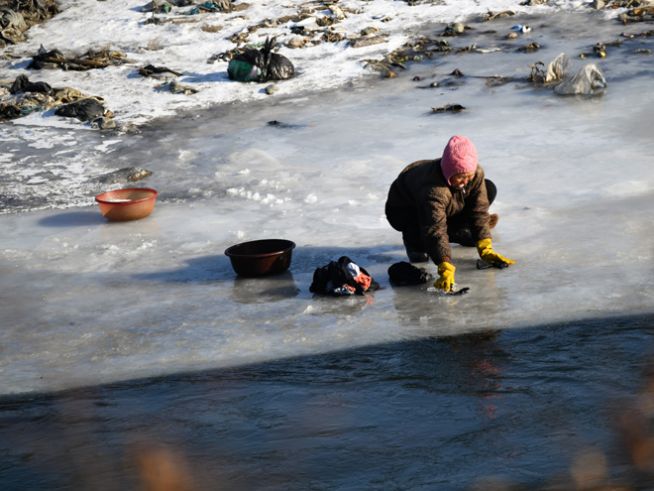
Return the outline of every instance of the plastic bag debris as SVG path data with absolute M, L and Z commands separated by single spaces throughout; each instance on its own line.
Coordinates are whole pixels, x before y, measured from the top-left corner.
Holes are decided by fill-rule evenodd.
M 545 83 L 551 83 L 557 81 L 563 80 L 569 61 L 568 56 L 564 53 L 560 53 L 553 61 L 548 64 L 547 71 L 545 75 Z
M 607 87 L 607 83 L 602 73 L 596 65 L 591 63 L 581 68 L 573 77 L 566 79 L 554 88 L 554 92 L 559 95 L 601 95 Z

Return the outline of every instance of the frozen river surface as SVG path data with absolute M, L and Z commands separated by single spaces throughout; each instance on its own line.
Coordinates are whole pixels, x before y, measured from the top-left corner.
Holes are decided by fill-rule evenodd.
M 565 98 L 523 82 L 488 88 L 478 75 L 503 75 L 526 78 L 530 64 L 567 50 L 571 57 L 591 46 L 598 29 L 571 24 L 533 38 L 548 48 L 531 55 L 511 53 L 470 54 L 445 57 L 430 65 L 417 66 L 400 78 L 268 105 L 226 106 L 148 129 L 139 136 L 108 137 L 83 131 L 71 148 L 67 130 L 16 128 L 18 135 L 36 131 L 52 148 L 35 151 L 23 164 L 27 169 L 57 165 L 104 170 L 128 166 L 149 167 L 155 175 L 146 183 L 162 192 L 154 214 L 143 221 L 106 225 L 93 206 L 3 215 L 0 248 L 3 324 L 0 393 L 54 389 L 192 369 L 212 368 L 405 339 L 653 311 L 652 241 L 654 172 L 651 165 L 654 93 L 651 89 L 652 67 L 627 44 L 612 51 L 604 66 L 610 89 L 602 98 Z M 392 263 L 405 259 L 399 235 L 385 221 L 383 206 L 388 186 L 406 162 L 438 156 L 451 134 L 467 134 L 476 144 L 487 175 L 500 189 L 492 209 L 501 216 L 494 238 L 497 249 L 519 262 L 511 269 L 476 271 L 474 249 L 454 248 L 458 283 L 472 289 L 466 298 L 443 299 L 420 289 L 390 289 L 386 271 Z M 297 243 L 289 275 L 250 281 L 236 278 L 223 250 L 241 241 L 273 237 L 290 239 Z M 312 297 L 308 290 L 315 268 L 346 254 L 366 268 L 386 287 L 369 298 L 339 300 Z M 92 201 L 93 194 L 63 173 L 52 185 L 36 184 L 32 199 Z M 433 81 L 442 82 L 455 67 L 467 75 L 459 87 L 419 89 Z M 431 114 L 431 107 L 460 102 L 468 109 L 461 114 Z M 290 124 L 291 128 L 266 125 L 272 119 Z M 492 47 L 493 36 L 475 40 Z M 604 37 L 617 36 L 618 29 L 605 30 Z M 584 64 L 573 57 L 571 72 Z
M 497 383 L 493 374 L 470 380 L 476 362 L 457 361 L 459 352 L 433 338 L 491 330 L 503 333 L 469 346 L 469 355 L 498 364 L 497 352 L 526 349 L 527 366 L 508 360 L 510 386 L 523 376 L 533 377 L 506 399 L 517 405 L 498 421 L 502 433 L 516 423 L 516 449 L 547 441 L 542 460 L 526 458 L 502 470 L 525 483 L 561 469 L 573 450 L 544 464 L 569 439 L 548 429 L 596 404 L 637 389 L 638 372 L 648 351 L 654 310 L 653 235 L 654 199 L 653 139 L 654 103 L 652 60 L 632 52 L 651 38 L 614 48 L 600 64 L 610 86 L 601 98 L 565 98 L 522 81 L 489 88 L 479 76 L 498 75 L 526 78 L 534 61 L 549 61 L 563 50 L 572 57 L 571 71 L 585 64 L 575 56 L 600 40 L 616 38 L 622 29 L 563 16 L 532 35 L 544 48 L 535 54 L 505 52 L 451 56 L 413 68 L 396 79 L 357 84 L 339 91 L 246 106 L 230 105 L 150 127 L 139 135 L 117 135 L 15 126 L 2 128 L 11 166 L 24 166 L 3 179 L 4 189 L 25 191 L 4 198 L 7 209 L 57 208 L 0 215 L 0 393 L 6 395 L 2 414 L 25 431 L 58 432 L 57 423 L 38 423 L 51 405 L 66 414 L 70 403 L 79 439 L 109 426 L 108 462 L 122 452 L 126 431 L 154 418 L 153 431 L 168 443 L 203 440 L 192 454 L 199 461 L 222 454 L 230 468 L 246 476 L 240 481 L 226 470 L 225 478 L 236 489 L 251 489 L 247 476 L 260 477 L 270 489 L 310 489 L 318 480 L 319 459 L 335 444 L 331 483 L 314 489 L 390 489 L 351 470 L 348 463 L 357 450 L 380 452 L 370 472 L 402 489 L 445 489 L 471 482 L 471 476 L 491 474 L 492 465 L 473 474 L 460 465 L 464 454 L 477 464 L 484 460 L 475 435 L 486 434 L 492 456 L 512 454 L 512 435 L 501 445 L 485 423 L 467 423 L 471 405 L 486 404 L 474 384 Z M 466 134 L 476 143 L 483 167 L 500 190 L 491 210 L 501 215 L 494 237 L 496 249 L 519 262 L 507 270 L 476 270 L 474 250 L 454 247 L 457 282 L 472 289 L 465 297 L 441 298 L 421 288 L 391 288 L 385 270 L 405 257 L 399 235 L 384 221 L 383 206 L 388 186 L 407 162 L 439 156 L 450 135 Z M 79 177 L 131 165 L 155 171 L 147 183 L 162 193 L 154 213 L 142 221 L 107 225 L 92 205 L 92 192 Z M 297 242 L 289 274 L 265 279 L 237 279 L 222 251 L 238 242 L 274 236 Z M 346 254 L 370 271 L 384 288 L 367 298 L 315 298 L 308 292 L 314 268 Z M 417 435 L 424 437 L 427 420 L 452 421 L 454 436 L 435 431 L 439 445 L 452 445 L 459 460 L 428 463 L 437 442 L 413 447 L 395 467 L 380 467 Z M 36 441 L 13 447 L 4 474 L 17 488 L 34 452 L 43 465 L 44 448 Z M 287 418 L 296 394 L 318 426 Z M 417 88 L 447 78 L 455 67 L 467 75 L 459 87 Z M 591 433 L 607 421 L 594 412 L 570 422 Z M 82 477 L 53 473 L 41 482 L 57 488 Z M 461 114 L 431 114 L 431 108 L 455 102 L 468 108 Z M 577 446 L 609 443 L 610 431 L 599 430 Z M 297 486 L 286 486 L 270 477 L 278 464 L 279 476 L 300 476 Z M 23 396 L 82 386 L 99 387 L 55 396 Z M 224 411 L 225 434 L 203 433 L 202 424 L 218 431 L 216 411 Z M 409 382 L 396 383 L 365 372 L 368 356 L 374 371 Z M 185 422 L 159 421 L 153 414 L 168 411 Z M 298 446 L 276 440 L 291 437 L 299 424 Z M 288 468 L 297 454 L 314 459 Z M 81 458 L 84 446 L 73 438 L 70 445 Z M 532 477 L 520 474 L 531 464 L 540 469 Z M 142 383 L 127 381 L 151 376 L 168 378 Z M 545 417 L 552 397 L 554 424 Z M 414 411 L 403 426 L 395 418 Z M 441 488 L 432 476 L 446 472 Z M 400 405 L 373 411 L 390 400 Z M 541 421 L 529 435 L 531 417 Z M 85 410 L 99 426 L 90 429 Z M 494 37 L 476 39 L 492 47 Z M 268 126 L 273 119 L 292 126 Z M 568 404 L 584 396 L 581 408 Z M 358 470 L 370 462 L 355 461 Z M 612 345 L 628 345 L 614 353 Z

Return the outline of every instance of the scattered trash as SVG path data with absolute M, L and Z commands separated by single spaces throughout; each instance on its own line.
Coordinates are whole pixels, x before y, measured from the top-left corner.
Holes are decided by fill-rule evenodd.
M 358 265 L 347 256 L 342 256 L 336 261 L 331 261 L 326 265 L 318 268 L 314 271 L 313 278 L 310 288 L 311 293 L 325 294 L 335 296 L 340 296 L 363 295 L 367 292 L 379 289 L 379 285 L 367 271 L 362 267 Z
M 554 92 L 559 95 L 589 95 L 593 96 L 602 94 L 607 87 L 607 83 L 600 69 L 594 64 L 588 64 L 580 69 L 573 77 L 565 80 L 555 87 Z
M 206 1 L 198 5 L 196 5 L 186 12 L 184 12 L 188 15 L 196 15 L 202 13 L 209 13 L 222 12 L 227 13 L 232 11 L 232 6 L 230 0 L 209 0 L 211 1 Z
M 624 33 L 626 32 L 621 33 L 621 36 L 628 39 L 634 39 L 640 37 L 650 37 L 654 36 L 654 30 L 648 30 L 650 31 L 646 31 L 638 33 Z
M 278 91 L 278 87 L 274 84 L 270 84 L 264 88 L 264 92 L 269 95 L 271 95 Z
M 379 29 L 375 27 L 371 26 L 365 28 L 360 31 L 360 36 L 371 36 L 379 32 Z
M 303 47 L 307 44 L 308 38 L 296 36 L 292 38 L 286 43 L 286 46 L 292 49 L 304 48 Z
M 192 6 L 192 8 L 182 14 L 189 15 L 195 15 L 203 13 L 213 13 L 217 12 L 224 13 L 229 13 L 244 10 L 248 8 L 250 4 L 242 3 L 235 5 L 229 0 L 208 0 L 196 5 L 193 0 L 173 0 L 169 2 L 165 0 L 153 0 L 140 8 L 141 12 L 151 13 L 166 14 L 171 13 L 174 7 L 183 7 Z
M 502 51 L 502 49 L 498 47 L 486 48 L 482 48 L 478 47 L 474 44 L 473 47 L 470 51 L 475 53 L 486 54 L 491 53 L 498 52 Z
M 528 25 L 518 24 L 511 26 L 511 29 L 513 32 L 520 33 L 524 34 L 525 33 L 531 32 L 532 28 Z
M 395 286 L 403 286 L 424 284 L 433 279 L 433 276 L 423 268 L 419 268 L 407 262 L 403 261 L 391 265 L 388 269 L 388 272 L 390 283 Z
M 91 121 L 90 125 L 94 128 L 102 130 L 112 130 L 117 128 L 117 124 L 113 118 L 113 114 L 112 117 L 107 117 L 103 116 Z
M 0 9 L 0 48 L 8 44 L 16 44 L 26 39 L 25 32 L 32 26 L 42 22 L 52 17 L 59 12 L 59 8 L 55 0 L 22 1 L 20 0 L 4 0 Z
M 521 6 L 536 6 L 540 5 L 547 4 L 549 0 L 525 0 L 520 3 Z
M 551 83 L 562 80 L 565 76 L 565 72 L 569 63 L 569 59 L 565 53 L 561 53 L 553 60 L 548 65 L 547 70 L 545 76 L 545 83 Z
M 618 20 L 624 24 L 639 22 L 650 21 L 654 21 L 654 5 L 649 5 L 641 7 L 633 8 L 625 12 L 618 15 Z
M 340 21 L 346 18 L 346 16 L 342 9 L 335 4 L 331 4 L 329 7 L 332 17 Z
M 534 83 L 543 84 L 553 84 L 558 82 L 553 91 L 559 95 L 601 95 L 608 85 L 602 73 L 595 64 L 589 64 L 581 68 L 573 77 L 565 78 L 565 73 L 568 63 L 568 58 L 564 53 L 560 53 L 548 66 L 546 72 L 542 62 L 538 62 L 531 66 L 532 70 L 529 80 Z
M 356 38 L 349 41 L 349 46 L 353 48 L 358 48 L 370 46 L 386 42 L 387 41 L 387 37 L 383 35 L 377 36 L 372 36 Z
M 214 33 L 218 32 L 222 30 L 222 26 L 217 24 L 205 24 L 200 27 L 203 32 Z
M 510 77 L 500 76 L 489 76 L 487 77 L 486 78 L 485 85 L 488 87 L 496 87 L 504 85 L 514 80 Z
M 163 1 L 159 0 L 153 0 L 140 7 L 139 11 L 146 13 L 168 13 L 173 9 L 173 5 L 164 0 Z
M 55 111 L 55 115 L 59 116 L 76 118 L 81 121 L 92 121 L 105 116 L 110 117 L 110 111 L 105 109 L 103 102 L 100 98 L 88 97 L 58 107 Z
M 439 88 L 440 87 L 440 83 L 438 81 L 434 81 L 427 85 L 420 86 L 416 87 L 422 89 Z
M 29 93 L 22 93 L 0 98 L 0 121 L 6 121 L 16 119 L 27 115 L 33 112 L 45 110 L 52 106 L 54 102 L 53 98 L 43 93 L 37 92 Z
M 53 91 L 52 87 L 45 82 L 30 82 L 27 76 L 23 75 L 19 75 L 14 81 L 10 88 L 10 93 L 15 94 L 21 92 L 36 92 L 43 93 L 48 95 L 52 95 Z
M 537 42 L 533 42 L 518 48 L 517 49 L 518 52 L 531 53 L 539 50 L 542 47 Z
M 442 113 L 446 112 L 457 113 L 461 112 L 466 109 L 465 107 L 459 104 L 449 104 L 442 107 L 432 107 L 432 113 Z
M 603 58 L 607 57 L 606 47 L 603 43 L 599 42 L 598 41 L 593 48 L 593 53 L 595 53 L 598 57 Z
M 276 120 L 272 120 L 267 122 L 267 125 L 273 127 L 281 129 L 296 129 L 302 127 L 306 125 L 287 123 Z
M 28 27 L 21 13 L 8 9 L 3 8 L 0 12 L 0 25 L 2 28 L 0 31 L 0 38 L 3 42 L 0 46 L 3 46 L 7 43 L 16 44 L 20 42 L 25 41 L 26 37 L 24 34 Z
M 42 45 L 27 67 L 27 68 L 36 70 L 45 69 L 54 69 L 59 68 L 65 70 L 83 71 L 93 69 L 105 68 L 111 65 L 121 65 L 128 61 L 124 53 L 117 50 L 112 50 L 108 48 L 97 50 L 92 49 L 79 56 L 66 56 L 60 51 L 56 49 L 47 51 Z
M 460 35 L 464 33 L 467 27 L 463 23 L 458 22 L 451 24 L 446 26 L 442 34 L 444 36 L 456 36 Z
M 483 21 L 491 21 L 499 18 L 503 18 L 513 16 L 515 15 L 515 12 L 510 10 L 501 11 L 497 12 L 493 12 L 489 10 L 482 18 Z
M 464 84 L 464 81 L 460 79 L 464 78 L 464 74 L 457 68 L 450 73 L 450 77 L 442 79 L 441 81 L 434 81 L 427 85 L 416 87 L 421 89 L 438 88 L 455 88 L 459 87 Z
M 328 28 L 323 34 L 321 39 L 325 42 L 336 43 L 346 39 L 346 35 L 344 33 L 333 30 L 333 28 Z
M 479 53 L 484 54 L 501 51 L 501 48 L 496 47 L 494 48 L 482 48 L 478 47 L 475 43 L 464 47 L 458 48 L 457 47 L 456 54 L 465 53 Z
M 408 42 L 399 48 L 386 55 L 382 60 L 364 60 L 366 67 L 379 71 L 384 76 L 395 67 L 406 69 L 405 63 L 412 61 L 418 62 L 427 59 L 431 59 L 434 55 L 452 52 L 452 48 L 447 40 L 440 38 L 433 39 L 423 36 Z
M 102 98 L 89 96 L 76 89 L 69 87 L 55 88 L 44 82 L 32 82 L 24 75 L 19 75 L 9 86 L 0 86 L 0 122 L 19 118 L 34 112 L 57 108 L 55 114 L 64 116 L 75 117 L 83 121 L 97 121 L 94 127 L 105 129 L 115 126 L 112 112 L 104 108 Z M 104 118 L 101 122 L 98 118 Z
M 102 175 L 96 178 L 95 181 L 101 184 L 114 184 L 128 182 L 133 182 L 142 180 L 152 175 L 152 171 L 143 168 L 135 167 L 126 167 Z
M 569 63 L 569 59 L 565 53 L 560 53 L 555 59 L 550 62 L 546 69 L 543 62 L 538 62 L 531 66 L 531 73 L 529 77 L 530 82 L 538 84 L 549 84 L 563 80 L 565 75 L 565 71 Z
M 282 55 L 272 52 L 275 42 L 275 38 L 267 38 L 263 48 L 259 50 L 250 48 L 240 51 L 231 59 L 228 65 L 228 75 L 231 80 L 246 82 L 265 82 L 273 80 L 284 80 L 294 77 L 294 67 L 290 60 Z
M 139 68 L 138 71 L 139 74 L 145 77 L 149 77 L 164 74 L 169 74 L 181 77 L 182 73 L 172 70 L 162 66 L 154 66 L 150 64 Z
M 335 4 L 331 4 L 329 7 L 329 13 L 330 14 L 315 18 L 317 25 L 323 27 L 327 27 L 344 20 L 346 16 L 343 10 Z
M 168 91 L 174 94 L 178 94 L 191 95 L 197 93 L 198 89 L 187 85 L 183 85 L 174 80 L 161 84 L 156 87 L 156 90 L 161 91 Z

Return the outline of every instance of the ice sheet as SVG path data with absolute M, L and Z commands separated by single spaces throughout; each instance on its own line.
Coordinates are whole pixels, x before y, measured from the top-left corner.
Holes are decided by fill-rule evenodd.
M 106 224 L 92 205 L 92 195 L 73 190 L 88 207 L 0 215 L 0 320 L 0 393 L 46 390 L 194 369 L 225 366 L 401 339 L 452 334 L 487 328 L 507 328 L 616 315 L 654 312 L 652 231 L 654 208 L 651 129 L 654 112 L 651 65 L 636 57 L 618 55 L 601 63 L 610 84 L 606 95 L 597 99 L 563 98 L 520 82 L 490 89 L 471 75 L 528 74 L 530 62 L 552 59 L 564 47 L 573 54 L 597 36 L 593 26 L 577 22 L 580 38 L 539 38 L 547 48 L 534 55 L 498 54 L 458 56 L 415 67 L 396 80 L 376 81 L 275 105 L 226 106 L 156 125 L 95 152 L 103 140 L 94 133 L 75 136 L 78 152 L 89 152 L 89 167 L 140 165 L 156 171 L 146 183 L 162 191 L 153 216 L 133 223 Z M 386 269 L 394 262 L 405 259 L 399 235 L 384 221 L 383 206 L 388 186 L 406 162 L 438 156 L 452 133 L 467 134 L 476 143 L 485 172 L 499 187 L 492 209 L 502 217 L 494 236 L 497 250 L 519 262 L 507 270 L 475 270 L 475 250 L 454 248 L 458 284 L 471 287 L 471 294 L 457 298 L 439 298 L 421 289 L 394 289 L 387 284 Z M 236 242 L 267 237 L 288 238 L 298 243 L 289 275 L 259 280 L 236 279 L 223 250 Z M 371 298 L 314 299 L 308 290 L 314 268 L 345 254 L 367 268 L 384 287 Z M 456 66 L 469 76 L 459 89 L 416 89 L 416 85 L 446 77 Z M 461 114 L 431 114 L 431 107 L 458 102 L 469 108 Z M 295 125 L 291 129 L 266 125 L 271 119 Z M 49 162 L 45 152 L 30 158 Z M 62 142 L 47 151 L 62 152 Z

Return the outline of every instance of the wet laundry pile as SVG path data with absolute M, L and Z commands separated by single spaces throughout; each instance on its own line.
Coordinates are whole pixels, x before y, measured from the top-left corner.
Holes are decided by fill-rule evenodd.
M 325 266 L 319 267 L 314 271 L 312 283 L 309 290 L 313 293 L 340 296 L 363 295 L 367 292 L 373 291 L 379 289 L 379 285 L 368 272 L 366 269 L 357 264 L 347 256 L 342 256 L 336 261 L 331 261 Z

